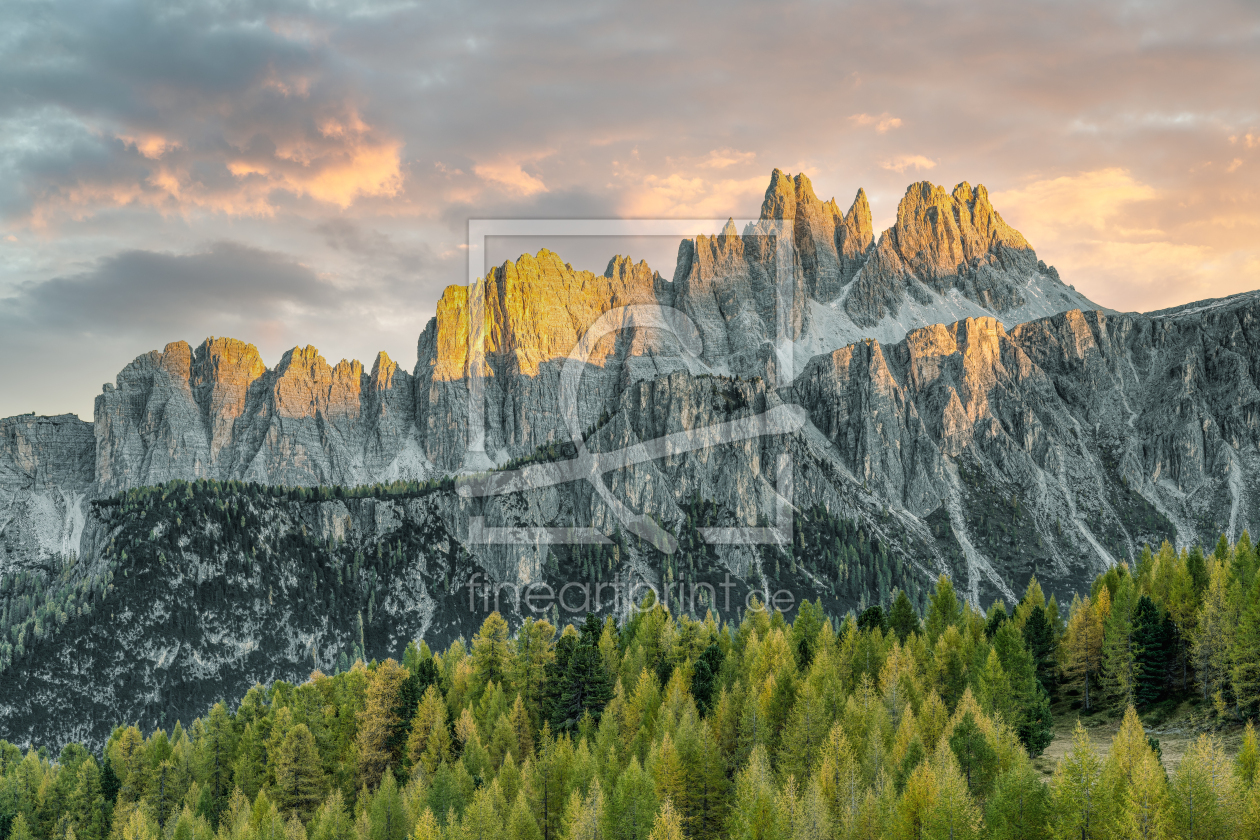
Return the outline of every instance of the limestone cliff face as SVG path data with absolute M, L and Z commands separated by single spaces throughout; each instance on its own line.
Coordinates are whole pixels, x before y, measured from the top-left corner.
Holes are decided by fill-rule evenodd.
M 557 398 L 561 368 L 580 340 L 604 313 L 627 306 L 658 303 L 659 276 L 645 264 L 614 257 L 603 275 L 576 270 L 546 249 L 492 269 L 470 292 L 466 287 L 448 287 L 438 304 L 437 314 L 420 336 L 415 374 L 415 410 L 425 457 L 445 471 L 489 466 L 533 451 L 538 446 L 569 437 L 562 422 Z M 677 364 L 676 342 L 651 328 L 613 331 L 592 343 L 583 374 L 579 413 L 584 428 L 595 421 L 625 376 L 651 376 L 658 372 L 654 359 L 663 355 L 667 369 Z M 468 430 L 470 377 L 476 373 L 482 388 L 480 415 L 485 420 L 481 449 L 469 454 Z M 630 371 L 626 360 L 634 357 Z
M 139 357 L 120 373 L 115 384 L 107 384 L 95 403 L 96 477 L 103 491 L 154 484 L 177 478 L 235 479 L 287 485 L 352 484 L 419 476 L 426 470 L 415 439 L 411 377 L 383 353 L 368 374 L 357 360 L 330 366 L 312 346 L 288 351 L 273 370 L 267 370 L 254 346 L 230 339 L 208 339 L 194 351 L 185 341 L 169 344 L 164 350 Z
M 9 492 L 17 490 L 39 490 L 57 488 L 84 489 L 92 484 L 94 478 L 92 425 L 72 415 L 41 417 L 32 414 L 0 419 L 0 488 Z
M 912 328 L 973 317 L 995 317 L 1005 325 L 1074 307 L 1097 308 L 1058 281 L 1056 272 L 1040 263 L 1024 238 L 1005 223 L 991 205 L 985 188 L 960 184 L 952 194 L 926 183 L 911 185 L 900 205 L 897 224 L 875 240 L 868 197 L 860 189 L 847 211 L 817 197 L 807 176 L 773 171 L 758 221 L 741 232 L 731 222 L 716 236 L 701 235 L 682 241 L 671 282 L 626 258 L 613 258 L 603 276 L 573 269 L 548 250 L 494 268 L 470 290 L 460 287 L 447 288 L 419 342 L 415 381 L 415 418 L 425 458 L 440 470 L 485 469 L 567 437 L 556 404 L 559 370 L 584 333 L 605 313 L 625 305 L 653 304 L 683 312 L 702 340 L 700 352 L 689 355 L 672 334 L 621 319 L 617 334 L 603 337 L 591 353 L 583 379 L 579 411 L 583 428 L 598 420 L 619 388 L 675 371 L 764 379 L 773 386 L 788 384 L 809 359 L 867 337 L 896 343 Z M 481 418 L 480 438 L 468 441 L 469 387 L 482 389 L 473 416 Z
M 91 425 L 72 415 L 49 417 L 25 415 L 0 420 L 0 572 L 14 567 L 39 568 L 49 567 L 79 551 L 85 520 L 83 502 L 93 490 L 94 443 Z

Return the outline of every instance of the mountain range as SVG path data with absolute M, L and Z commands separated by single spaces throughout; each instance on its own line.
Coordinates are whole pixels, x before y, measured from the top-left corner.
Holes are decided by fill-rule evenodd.
M 1240 534 L 1260 516 L 1259 294 L 1251 293 L 1143 314 L 1106 311 L 1067 285 L 998 214 L 983 186 L 911 184 L 893 226 L 876 236 L 863 190 L 847 210 L 817 197 L 807 177 L 774 171 L 757 222 L 683 240 L 671 278 L 619 255 L 601 275 L 575 269 L 547 249 L 491 269 L 471 287 L 448 287 L 418 339 L 416 366 L 408 373 L 382 352 L 369 370 L 356 360 L 330 365 L 313 347 L 294 348 L 269 369 L 251 344 L 224 338 L 174 343 L 132 361 L 96 399 L 94 418 L 21 416 L 0 420 L 1 730 L 12 741 L 101 740 L 112 721 L 189 719 L 217 696 L 237 696 L 254 681 L 294 680 L 355 655 L 392 656 L 408 638 L 444 641 L 476 631 L 495 593 L 540 583 L 640 581 L 668 591 L 675 610 L 739 614 L 752 594 L 820 598 L 832 615 L 886 600 L 895 587 L 919 597 L 942 572 L 975 604 L 1016 600 L 1033 575 L 1062 602 L 1102 570 L 1168 540 L 1182 548 Z M 707 528 L 771 534 L 760 545 L 709 539 Z M 577 464 L 583 450 L 618 462 L 591 481 Z M 48 719 L 50 704 L 75 710 L 76 731 Z M 704 439 L 705 429 L 760 428 L 760 433 Z M 499 608 L 517 622 L 530 607 L 508 598 Z M 583 545 L 556 543 L 555 534 L 589 530 Z M 731 602 L 718 605 L 722 584 L 735 587 Z M 649 525 L 628 529 L 625 510 Z M 688 445 L 649 451 L 660 440 Z

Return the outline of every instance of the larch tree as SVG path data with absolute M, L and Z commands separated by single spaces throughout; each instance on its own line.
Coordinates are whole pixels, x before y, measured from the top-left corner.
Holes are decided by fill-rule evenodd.
M 1102 840 L 1109 837 L 1109 816 L 1102 779 L 1103 764 L 1079 719 L 1073 737 L 1073 746 L 1064 758 L 1060 759 L 1050 784 L 1055 817 L 1054 834 L 1056 840 Z
M 1204 734 L 1193 742 L 1180 762 L 1169 778 L 1169 815 L 1171 834 L 1181 840 L 1224 840 L 1235 837 L 1240 816 L 1239 807 L 1242 799 L 1239 795 L 1238 779 L 1218 740 L 1212 736 Z
M 392 773 L 384 773 L 379 787 L 372 797 L 368 809 L 370 828 L 366 840 L 405 840 L 412 826 L 408 825 L 401 797 Z
M 1228 689 L 1231 661 L 1238 624 L 1238 600 L 1231 591 L 1229 567 L 1214 557 L 1208 567 L 1208 581 L 1192 640 L 1192 653 L 1195 670 L 1205 700 L 1217 699 L 1219 712 L 1224 710 L 1222 696 Z
M 763 746 L 759 745 L 752 750 L 747 764 L 737 777 L 727 834 L 733 840 L 787 840 L 789 825 L 788 815 L 774 780 L 766 750 Z
M 1103 627 L 1103 671 L 1108 698 L 1121 708 L 1133 705 L 1135 694 L 1135 660 L 1132 642 L 1132 612 L 1136 597 L 1132 575 L 1124 574 L 1120 578 Z
M 665 800 L 655 820 L 651 831 L 648 840 L 686 840 L 686 836 L 683 831 L 681 817 L 670 800 Z M 585 836 L 579 840 L 586 840 Z
M 605 840 L 605 796 L 597 779 L 591 784 L 590 789 L 584 796 L 579 788 L 572 791 L 564 819 L 564 840 Z
M 312 735 L 306 724 L 300 723 L 290 729 L 275 756 L 276 803 L 282 811 L 293 811 L 305 822 L 309 819 L 323 800 L 328 788 L 319 753 Z
M 308 840 L 357 840 L 353 818 L 346 810 L 342 792 L 335 788 L 317 811 L 308 828 Z M 419 840 L 422 836 L 416 831 L 415 836 Z M 431 840 L 440 840 L 435 835 Z
M 1162 840 L 1168 836 L 1168 787 L 1166 775 L 1159 761 L 1149 748 L 1133 769 L 1131 778 L 1119 807 L 1117 835 L 1124 840 Z
M 991 840 L 1048 840 L 1050 827 L 1050 801 L 1049 790 L 1031 764 L 1026 760 L 1016 762 L 996 779 L 993 792 L 985 802 L 985 823 Z
M 502 814 L 507 809 L 496 781 L 477 789 L 474 793 L 471 801 L 461 817 L 459 837 L 463 840 L 503 840 L 504 822 Z M 589 840 L 585 836 L 580 840 Z
M 612 840 L 645 840 L 651 829 L 658 804 L 651 777 L 641 768 L 636 757 L 631 757 L 628 765 L 618 778 L 605 813 L 605 835 Z
M 1231 660 L 1231 677 L 1239 708 L 1250 714 L 1260 707 L 1260 575 L 1256 575 L 1246 595 L 1236 630 Z
M 935 589 L 929 599 L 927 614 L 924 625 L 929 644 L 934 644 L 947 627 L 960 625 L 963 615 L 963 610 L 951 580 L 943 573 L 938 579 Z
M 505 832 L 506 840 L 541 840 L 541 832 L 526 799 L 524 791 L 519 791 L 516 796 L 506 821 Z M 422 840 L 417 831 L 416 840 Z
M 925 840 L 929 835 L 935 810 L 939 806 L 940 790 L 935 768 L 930 762 L 921 762 L 907 780 L 901 796 L 897 801 L 895 820 L 896 838 L 900 840 Z
M 437 686 L 430 686 L 418 706 L 413 721 L 407 749 L 412 765 L 421 767 L 431 777 L 440 765 L 450 757 L 451 739 L 447 723 L 447 707 Z
M 1190 644 L 1197 626 L 1200 593 L 1187 566 L 1187 557 L 1184 550 L 1182 554 L 1167 560 L 1170 570 L 1168 574 L 1167 593 L 1164 599 L 1165 607 L 1177 630 L 1175 652 L 1182 690 L 1187 689 L 1190 660 Z M 1165 564 L 1164 553 L 1161 549 L 1160 568 Z
M 400 757 L 392 751 L 394 734 L 399 724 L 399 698 L 403 684 L 412 674 L 393 659 L 386 659 L 369 672 L 366 686 L 364 707 L 358 714 L 358 730 L 356 744 L 358 749 L 359 783 L 373 789 L 379 784 L 386 767 L 398 765 Z
M 937 794 L 936 801 L 928 812 L 925 836 L 931 840 L 979 840 L 982 821 L 980 812 L 969 793 L 969 786 L 949 751 L 940 750 L 935 760 L 936 768 Z
M 1260 745 L 1252 722 L 1248 721 L 1245 728 L 1243 738 L 1236 759 L 1236 774 L 1241 782 L 1246 788 L 1254 787 L 1260 767 Z
M 788 803 L 791 840 L 831 840 L 834 834 L 831 814 L 818 777 L 814 776 L 805 786 L 803 790 Z
M 999 757 L 976 721 L 972 712 L 968 709 L 956 725 L 947 742 L 955 758 L 968 790 L 975 797 L 983 799 L 989 792 L 999 767 Z
M 501 684 L 509 675 L 513 665 L 512 657 L 513 649 L 509 636 L 509 629 L 506 621 L 496 610 L 486 618 L 472 642 L 472 651 L 471 656 L 474 675 L 473 691 L 476 698 L 490 682 Z
M 1110 600 L 1106 587 L 1100 589 L 1096 601 L 1083 600 L 1078 597 L 1074 598 L 1066 635 L 1067 662 L 1065 670 L 1069 675 L 1083 684 L 1084 707 L 1088 712 L 1092 707 L 1091 686 L 1097 684 L 1096 678 L 1101 668 L 1103 660 L 1103 625 L 1105 617 L 1110 611 Z

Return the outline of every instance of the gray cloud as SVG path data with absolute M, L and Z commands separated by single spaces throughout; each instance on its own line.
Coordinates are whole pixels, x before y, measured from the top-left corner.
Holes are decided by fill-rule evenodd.
M 220 242 L 199 253 L 179 255 L 133 250 L 108 257 L 90 271 L 19 286 L 12 295 L 0 301 L 0 311 L 12 327 L 21 324 L 44 330 L 64 329 L 89 334 L 111 331 L 129 331 L 160 323 L 177 332 L 209 321 L 222 320 L 245 324 L 290 316 L 305 309 L 322 309 L 336 304 L 336 290 L 310 270 L 286 257 L 235 243 Z
M 88 417 L 96 390 L 135 356 L 180 338 L 194 344 L 210 335 L 228 335 L 254 342 L 270 364 L 291 346 L 315 343 L 334 363 L 338 358 L 361 357 L 370 364 L 376 352 L 385 348 L 405 366 L 414 363 L 414 334 L 408 321 L 401 330 L 378 316 L 402 297 L 387 284 L 339 286 L 288 256 L 230 242 L 218 242 L 191 254 L 174 254 L 134 250 L 107 256 L 89 270 L 17 286 L 0 299 L 0 353 L 5 387 L 0 390 L 0 417 L 29 410 L 32 401 L 47 406 L 41 411 L 72 411 Z

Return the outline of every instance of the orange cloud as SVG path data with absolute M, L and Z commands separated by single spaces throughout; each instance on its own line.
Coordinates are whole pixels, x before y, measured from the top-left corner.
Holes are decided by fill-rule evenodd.
M 877 132 L 882 134 L 892 129 L 902 125 L 902 119 L 891 116 L 887 111 L 878 116 L 874 116 L 864 113 L 854 114 L 848 118 L 860 126 L 865 126 L 874 125 Z
M 936 166 L 936 162 L 922 155 L 902 155 L 897 157 L 881 161 L 880 166 L 884 169 L 900 173 L 912 168 L 916 170 L 930 170 Z
M 134 148 L 143 156 L 150 159 L 158 159 L 169 150 L 180 147 L 180 143 L 155 134 L 146 134 L 139 137 L 135 137 L 127 135 L 118 135 L 118 139 L 125 144 Z
M 178 140 L 154 134 L 116 135 L 135 152 L 139 171 L 129 181 L 97 182 L 84 181 L 52 190 L 35 203 L 31 216 L 32 226 L 45 227 L 59 216 L 82 220 L 107 207 L 141 206 L 176 214 L 198 209 L 229 215 L 271 216 L 275 211 L 275 193 L 282 192 L 345 208 L 361 197 L 392 197 L 402 188 L 401 142 L 381 135 L 365 122 L 352 106 L 338 106 L 316 115 L 314 132 L 302 125 L 248 126 L 240 130 L 242 138 L 225 157 L 217 146 L 207 151 L 195 150 Z M 209 166 L 222 166 L 232 177 L 229 182 L 205 180 L 200 174 Z M 267 145 L 253 142 L 260 135 L 271 141 L 270 150 Z
M 749 178 L 713 180 L 706 177 L 690 177 L 677 172 L 662 176 L 647 174 L 628 190 L 622 212 L 629 217 L 647 218 L 656 217 L 678 217 L 717 218 L 737 214 L 743 207 L 747 213 L 758 208 L 767 183 L 766 175 L 759 174 Z
M 501 160 L 499 161 L 475 165 L 473 171 L 478 177 L 503 187 L 509 191 L 520 195 L 527 196 L 549 191 L 546 184 L 539 178 L 524 171 L 520 161 Z
M 1251 242 L 1258 219 L 1248 214 L 1173 213 L 1160 223 L 1159 210 L 1184 205 L 1188 196 L 1169 194 L 1135 178 L 1127 169 L 1109 168 L 1031 182 L 1024 188 L 995 192 L 991 200 L 1007 221 L 1023 233 L 1046 262 L 1056 264 L 1063 278 L 1102 305 L 1121 310 L 1151 310 L 1201 298 L 1227 295 L 1260 286 L 1260 258 Z
M 723 169 L 734 165 L 752 162 L 756 157 L 755 152 L 742 152 L 727 148 L 710 151 L 708 158 L 699 166 L 715 169 Z
M 1152 186 L 1138 182 L 1126 169 L 1108 168 L 1074 175 L 1036 181 L 1021 189 L 995 193 L 992 197 L 995 205 L 1005 215 L 1026 217 L 1031 229 L 1020 229 L 1028 237 L 1036 237 L 1040 232 L 1053 237 L 1055 231 L 1068 226 L 1074 227 L 1085 226 L 1096 231 L 1125 226 L 1123 210 L 1133 202 L 1151 201 L 1158 198 L 1158 193 Z

